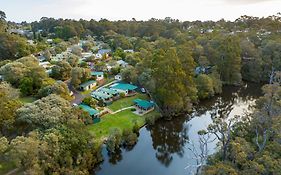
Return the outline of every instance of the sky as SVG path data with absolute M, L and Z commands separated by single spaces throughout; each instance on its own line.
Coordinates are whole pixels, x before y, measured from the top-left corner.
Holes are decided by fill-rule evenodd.
M 111 20 L 129 20 L 133 18 L 137 20 L 147 20 L 152 18 L 163 19 L 166 17 L 171 17 L 183 21 L 187 21 L 202 20 L 200 21 L 212 20 L 216 21 L 223 18 L 227 20 L 234 20 L 243 15 L 247 15 L 260 17 L 274 15 L 281 11 L 281 0 L 0 0 L 0 10 L 5 11 L 8 20 L 18 22 L 25 21 L 29 22 L 38 20 L 42 17 L 67 18 L 70 19 L 93 19 L 97 20 L 104 18 Z

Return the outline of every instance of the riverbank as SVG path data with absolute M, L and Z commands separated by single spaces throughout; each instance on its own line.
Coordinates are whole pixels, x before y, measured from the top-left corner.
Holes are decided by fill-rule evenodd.
M 191 115 L 191 117 L 186 116 L 186 115 L 173 118 L 174 119 L 168 121 L 163 119 L 158 121 L 151 127 L 145 126 L 140 129 L 140 133 L 137 144 L 131 149 L 122 148 L 116 155 L 108 155 L 105 147 L 102 151 L 104 159 L 95 175 L 128 174 L 140 175 L 147 174 L 157 174 L 166 175 L 175 174 L 180 175 L 191 174 L 193 165 L 197 164 L 194 156 L 190 150 L 190 142 L 193 142 L 198 150 L 198 131 L 206 128 L 212 121 L 212 116 L 217 115 L 227 115 L 231 117 L 244 114 L 245 111 L 251 111 L 250 106 L 254 104 L 255 100 L 261 96 L 261 85 L 257 84 L 248 83 L 239 87 L 225 86 L 223 89 L 223 93 L 212 98 L 201 101 L 198 105 L 194 106 L 194 111 Z M 209 145 L 209 154 L 214 153 L 217 149 L 216 141 Z M 184 168 L 191 164 L 191 168 L 187 169 Z

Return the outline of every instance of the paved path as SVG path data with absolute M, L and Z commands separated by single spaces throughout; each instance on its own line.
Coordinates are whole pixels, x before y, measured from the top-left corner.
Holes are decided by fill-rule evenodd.
M 69 90 L 73 92 L 74 99 L 71 101 L 71 105 L 72 104 L 76 103 L 74 104 L 80 104 L 85 97 L 84 95 L 83 95 L 78 91 L 71 85 L 70 81 L 66 81 L 67 85 L 69 89 Z
M 111 113 L 111 114 L 115 114 L 125 110 L 135 108 L 134 106 L 129 106 L 131 107 L 127 107 L 123 108 Z

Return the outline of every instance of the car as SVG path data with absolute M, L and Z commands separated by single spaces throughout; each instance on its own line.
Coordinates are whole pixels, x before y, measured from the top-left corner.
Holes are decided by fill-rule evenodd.
M 146 92 L 145 88 L 141 88 L 141 92 L 143 93 L 147 93 Z

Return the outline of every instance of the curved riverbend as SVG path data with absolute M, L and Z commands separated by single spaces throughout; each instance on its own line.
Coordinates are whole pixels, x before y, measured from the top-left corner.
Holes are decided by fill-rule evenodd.
M 204 129 L 212 122 L 211 115 L 227 115 L 231 117 L 235 115 L 241 115 L 246 111 L 250 112 L 251 110 L 250 106 L 254 103 L 256 99 L 262 95 L 261 90 L 261 85 L 248 83 L 241 87 L 224 87 L 222 94 L 211 99 L 201 102 L 194 110 L 192 114 L 192 118 L 185 116 L 175 118 L 170 121 L 161 120 L 151 127 L 145 127 L 140 130 L 140 135 L 137 144 L 129 150 L 127 149 L 122 149 L 118 155 L 108 156 L 106 149 L 103 149 L 104 162 L 97 169 L 95 173 L 98 175 L 152 175 L 156 174 L 167 175 L 183 175 L 190 174 L 195 169 L 191 168 L 184 168 L 190 165 L 195 165 L 194 156 L 188 148 L 191 146 L 189 142 L 191 141 L 198 146 L 198 140 L 197 131 Z M 210 154 L 216 152 L 216 141 L 209 145 Z

